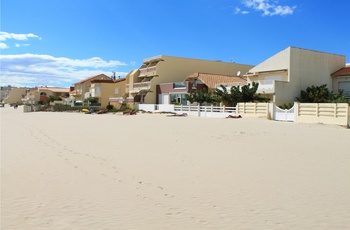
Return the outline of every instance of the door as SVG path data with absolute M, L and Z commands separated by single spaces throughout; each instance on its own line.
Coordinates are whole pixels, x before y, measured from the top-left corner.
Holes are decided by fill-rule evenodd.
M 168 105 L 169 103 L 169 94 L 162 94 L 162 104 L 164 104 Z

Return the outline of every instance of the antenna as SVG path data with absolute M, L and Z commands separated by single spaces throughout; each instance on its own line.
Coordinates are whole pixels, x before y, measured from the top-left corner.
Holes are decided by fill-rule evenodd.
M 238 71 L 237 74 L 237 76 L 240 76 L 241 75 L 241 71 Z

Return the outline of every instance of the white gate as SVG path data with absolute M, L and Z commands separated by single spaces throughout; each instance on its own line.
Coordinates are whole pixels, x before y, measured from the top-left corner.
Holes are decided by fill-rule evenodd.
M 294 121 L 295 119 L 295 106 L 294 106 L 290 109 L 282 109 L 274 105 L 274 120 L 283 121 Z

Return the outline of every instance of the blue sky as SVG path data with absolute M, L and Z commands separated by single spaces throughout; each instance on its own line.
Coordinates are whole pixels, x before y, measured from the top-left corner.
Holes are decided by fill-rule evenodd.
M 68 87 L 82 79 L 101 73 L 111 76 L 113 71 L 119 76 L 124 77 L 128 72 L 141 66 L 143 59 L 162 54 L 167 55 L 212 60 L 233 61 L 238 63 L 256 65 L 285 48 L 291 46 L 343 55 L 350 61 L 350 0 L 146 0 L 1 0 L 0 58 L 1 64 L 1 85 L 24 86 L 46 86 Z

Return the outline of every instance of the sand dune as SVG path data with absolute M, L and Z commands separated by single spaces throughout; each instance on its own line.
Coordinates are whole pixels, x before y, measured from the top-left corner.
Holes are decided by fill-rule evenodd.
M 0 109 L 1 115 L 1 229 L 196 229 L 350 229 L 350 156 L 349 152 L 350 130 L 336 126 L 288 123 L 249 118 L 235 119 L 186 117 L 166 117 L 166 115 L 142 114 L 127 116 L 107 114 L 59 113 L 40 112 L 34 113 L 23 113 L 20 107 L 16 110 L 6 107 Z

